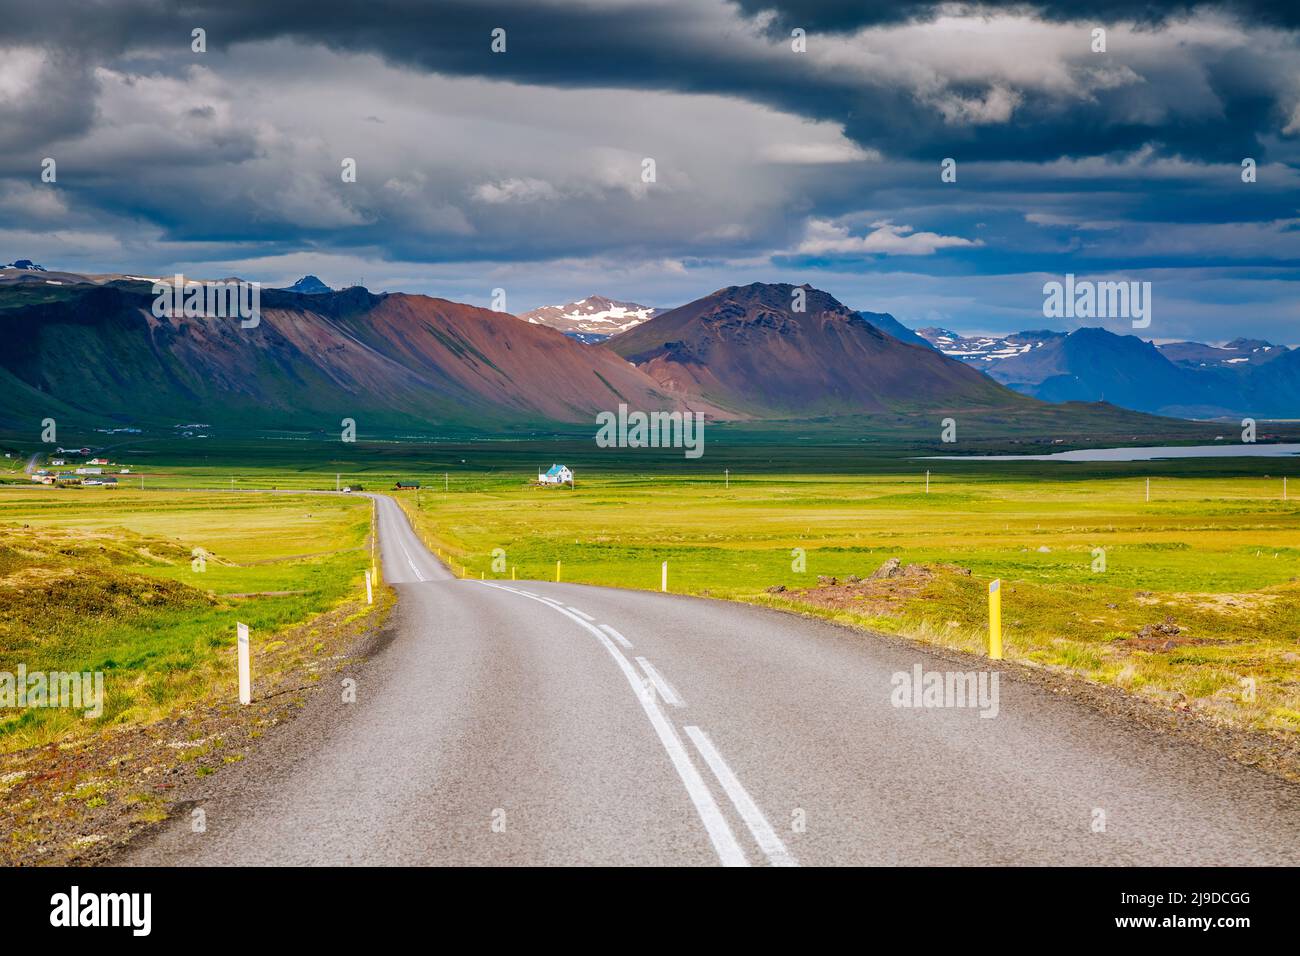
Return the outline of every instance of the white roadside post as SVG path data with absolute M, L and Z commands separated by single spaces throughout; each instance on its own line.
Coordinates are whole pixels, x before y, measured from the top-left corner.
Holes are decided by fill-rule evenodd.
M 1150 500 L 1150 478 L 1148 477 L 1145 484 L 1146 489 L 1145 494 L 1145 499 L 1148 503 Z
M 237 647 L 239 698 L 241 705 L 247 705 L 251 703 L 251 683 L 249 637 L 248 625 L 241 623 L 237 623 Z
M 664 561 L 661 566 L 661 592 L 668 592 L 668 562 Z
M 367 599 L 367 604 L 373 604 L 372 579 L 371 572 L 367 569 L 365 576 Z
M 929 495 L 930 489 L 930 471 L 927 469 L 926 474 L 925 493 Z

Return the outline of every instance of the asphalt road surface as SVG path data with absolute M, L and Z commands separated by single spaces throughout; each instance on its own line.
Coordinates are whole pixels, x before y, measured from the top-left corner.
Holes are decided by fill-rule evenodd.
M 956 670 L 962 665 L 866 635 L 768 610 L 694 598 L 548 582 L 456 580 L 422 545 L 395 502 L 378 496 L 383 572 L 400 596 L 381 650 L 343 675 L 357 681 L 354 704 L 337 693 L 317 693 L 298 719 L 269 737 L 252 757 L 203 782 L 207 832 L 193 833 L 186 813 L 123 856 L 127 864 L 566 864 L 707 865 L 948 864 L 1231 865 L 1300 863 L 1300 789 L 1186 743 L 1131 725 L 1001 674 L 997 708 L 893 706 L 898 674 Z

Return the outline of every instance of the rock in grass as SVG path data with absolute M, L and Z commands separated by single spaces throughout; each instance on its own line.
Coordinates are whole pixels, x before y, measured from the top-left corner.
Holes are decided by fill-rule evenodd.
M 1148 639 L 1160 636 L 1173 636 L 1181 633 L 1182 628 L 1173 621 L 1172 617 L 1167 616 L 1165 620 L 1158 624 L 1145 624 L 1137 632 L 1138 637 Z
M 871 580 L 885 579 L 897 577 L 902 573 L 901 568 L 901 560 L 895 557 L 891 557 L 884 562 L 870 577 Z

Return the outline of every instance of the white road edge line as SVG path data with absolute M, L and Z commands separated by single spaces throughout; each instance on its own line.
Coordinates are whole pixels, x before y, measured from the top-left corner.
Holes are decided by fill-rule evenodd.
M 671 724 L 663 714 L 653 696 L 646 693 L 643 681 L 631 664 L 602 631 L 563 608 L 541 598 L 535 599 L 549 605 L 592 633 L 613 658 L 629 683 L 676 770 L 703 823 L 717 855 L 724 866 L 749 866 L 748 861 L 712 794 Z M 486 586 L 526 596 L 515 588 L 479 581 Z
M 572 606 L 566 606 L 567 610 L 571 611 L 587 621 L 594 621 L 594 617 Z
M 744 820 L 758 844 L 773 866 L 798 866 L 797 862 L 771 827 L 761 810 L 748 793 L 704 732 L 697 726 L 685 726 L 685 730 L 731 800 L 737 811 Z
M 637 662 L 663 698 L 667 703 L 675 707 L 685 707 L 684 702 L 675 689 L 645 657 L 636 657 Z
M 630 641 L 614 628 L 606 624 L 599 624 L 598 627 L 607 634 L 622 645 L 625 649 L 630 649 L 634 646 Z

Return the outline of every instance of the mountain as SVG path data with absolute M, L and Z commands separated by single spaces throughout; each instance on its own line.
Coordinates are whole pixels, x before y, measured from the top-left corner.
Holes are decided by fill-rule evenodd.
M 28 259 L 19 259 L 2 267 L 19 270 L 45 272 L 45 267 L 34 263 Z
M 964 336 L 941 328 L 924 328 L 917 331 L 946 355 L 975 367 L 1014 390 L 1049 402 L 1104 401 L 1129 409 L 1171 416 L 1201 418 L 1244 415 L 1267 417 L 1300 417 L 1300 402 L 1293 398 L 1300 390 L 1300 361 L 1293 350 L 1261 340 L 1239 338 L 1221 347 L 1192 342 L 1155 344 L 1131 335 L 1118 335 L 1100 328 L 1084 328 L 1068 333 L 1040 330 L 1001 335 Z
M 282 290 L 288 292 L 312 295 L 328 293 L 332 291 L 330 287 L 326 285 L 317 277 L 313 275 L 308 275 L 299 279 L 292 285 Z
M 1280 418 L 1300 419 L 1300 349 L 1287 349 L 1275 359 L 1258 365 L 1252 364 L 1246 366 L 1236 373 L 1245 379 L 1246 410 L 1248 414 Z
M 993 364 L 1009 358 L 1030 353 L 1053 341 L 1063 338 L 1065 334 L 1046 330 L 1021 332 L 1004 335 L 985 335 L 965 336 L 947 329 L 935 327 L 917 329 L 917 334 L 934 347 L 950 357 L 987 370 Z
M 659 316 L 606 342 L 602 347 L 621 354 L 672 394 L 695 395 L 737 413 L 761 417 L 801 418 L 870 412 L 985 407 L 1016 407 L 1026 400 L 979 373 L 926 347 L 903 343 L 824 292 L 804 285 L 805 311 L 792 311 L 794 285 L 758 283 L 729 287 Z
M 860 310 L 857 314 L 875 327 L 901 341 L 926 347 L 934 347 L 927 340 L 909 328 L 905 326 L 889 313 L 877 313 Z
M 563 305 L 546 306 L 521 314 L 519 318 L 531 324 L 547 326 L 585 343 L 595 344 L 633 328 L 651 319 L 660 311 L 654 308 L 593 295 L 583 299 Z
M 1275 345 L 1263 340 L 1238 338 L 1221 347 L 1192 342 L 1176 342 L 1157 345 L 1163 355 L 1178 365 L 1191 368 L 1229 368 L 1241 365 L 1258 365 L 1274 360 L 1290 350 L 1285 346 Z
M 1249 416 L 1283 418 L 1300 417 L 1300 352 L 1270 345 L 1277 355 L 1264 358 L 1253 357 L 1268 344 L 1244 340 L 1221 349 L 1198 345 L 1227 355 L 1211 355 L 1217 362 L 1172 362 L 1166 349 L 1131 335 L 1118 335 L 1100 328 L 1083 328 L 1044 344 L 1041 348 L 990 364 L 988 374 L 1009 387 L 1049 402 L 1102 400 L 1130 409 L 1180 417 Z M 1173 353 L 1184 357 L 1203 353 L 1184 348 Z
M 1175 365 L 1150 343 L 1097 329 L 1080 331 L 994 364 L 990 371 L 1025 395 L 930 347 L 902 342 L 824 292 L 805 286 L 755 284 L 728 288 L 657 316 L 594 347 L 556 330 L 506 314 L 422 295 L 373 294 L 361 287 L 313 293 L 263 289 L 259 324 L 245 329 L 238 320 L 153 316 L 152 278 L 120 275 L 92 276 L 7 269 L 0 272 L 0 427 L 27 431 L 45 417 L 89 427 L 203 421 L 220 427 L 333 431 L 353 417 L 361 430 L 496 434 L 563 423 L 593 423 L 596 414 L 626 404 L 636 410 L 696 410 L 717 419 L 801 420 L 873 414 L 921 421 L 962 414 L 1005 423 L 1030 421 L 1080 435 L 1104 426 L 1132 434 L 1152 424 L 1130 412 L 1077 405 L 1054 409 L 1034 399 L 1099 401 L 1170 414 L 1247 413 L 1275 418 L 1300 407 L 1300 351 L 1288 351 L 1267 362 L 1196 370 Z M 791 308 L 797 291 L 807 304 L 801 312 Z
M 1105 401 L 1128 408 L 1152 412 L 1175 408 L 1213 415 L 1225 410 L 1214 406 L 1210 389 L 1192 371 L 1175 366 L 1152 344 L 1134 336 L 1120 336 L 1101 328 L 1084 328 L 1066 335 L 1056 336 L 1033 349 L 997 361 L 989 366 L 988 373 L 1003 384 L 1046 401 Z
M 683 408 L 685 403 L 613 353 L 586 347 L 554 330 L 520 322 L 514 316 L 429 297 L 403 294 L 373 295 L 361 288 L 310 295 L 263 289 L 260 324 L 244 330 L 237 319 L 153 317 L 150 283 L 119 281 L 42 287 L 35 299 L 28 283 L 0 284 L 0 325 L 7 345 L 0 352 L 0 422 L 27 426 L 47 415 L 82 421 L 199 421 L 263 427 L 308 427 L 334 431 L 343 417 L 355 418 L 359 425 L 487 430 L 537 422 L 586 422 L 623 402 L 640 409 Z M 691 406 L 714 414 L 705 403 Z

